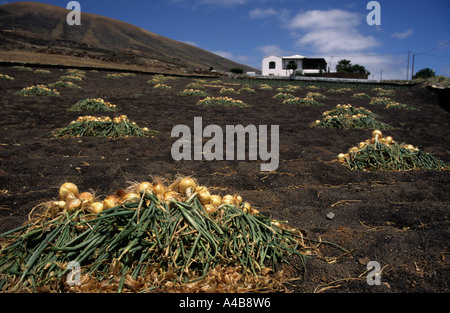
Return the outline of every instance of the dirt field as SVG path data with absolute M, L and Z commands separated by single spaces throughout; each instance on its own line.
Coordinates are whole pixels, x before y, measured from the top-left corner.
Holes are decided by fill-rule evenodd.
M 261 213 L 289 221 L 289 225 L 305 230 L 309 237 L 334 242 L 352 251 L 344 256 L 340 250 L 324 248 L 324 255 L 331 257 L 341 256 L 332 265 L 312 257 L 308 259 L 306 273 L 293 273 L 301 280 L 294 280 L 289 288 L 296 292 L 395 292 L 449 292 L 450 268 L 449 234 L 450 180 L 449 172 L 418 171 L 410 172 L 353 172 L 336 162 L 336 156 L 370 137 L 371 130 L 310 129 L 309 124 L 321 118 L 323 112 L 341 104 L 362 106 L 380 115 L 379 120 L 396 128 L 385 132 L 397 141 L 412 144 L 446 162 L 450 162 L 450 115 L 440 107 L 425 93 L 405 87 L 396 89 L 395 101 L 420 109 L 416 111 L 389 110 L 379 105 L 369 105 L 369 99 L 359 100 L 352 98 L 353 93 L 364 92 L 374 97 L 376 92 L 364 86 L 343 94 L 329 92 L 327 88 L 316 90 L 328 97 L 323 107 L 299 107 L 283 105 L 281 100 L 271 99 L 278 91 L 265 91 L 254 85 L 256 93 L 229 96 L 246 102 L 251 107 L 202 107 L 195 104 L 201 98 L 177 95 L 194 79 L 180 78 L 166 82 L 173 87 L 170 91 L 155 90 L 147 82 L 152 76 L 140 75 L 118 79 L 105 79 L 106 72 L 87 72 L 80 89 L 58 89 L 62 94 L 59 98 L 15 96 L 15 92 L 33 85 L 55 83 L 66 71 L 51 69 L 49 76 L 3 67 L 0 72 L 15 77 L 14 81 L 0 80 L 0 105 L 2 112 L 0 123 L 0 234 L 22 224 L 33 206 L 56 198 L 60 184 L 67 181 L 75 182 L 83 191 L 93 188 L 99 195 L 109 194 L 127 186 L 129 181 L 144 181 L 156 176 L 174 178 L 176 174 L 192 175 L 204 185 L 216 187 L 220 193 L 238 193 L 258 207 Z M 225 129 L 225 125 L 280 125 L 280 166 L 276 172 L 260 173 L 260 163 L 253 161 L 173 161 L 170 148 L 178 138 L 170 138 L 173 126 L 184 124 L 193 129 L 194 117 L 203 117 L 203 125 L 216 124 Z M 52 139 L 46 136 L 53 130 L 64 127 L 81 115 L 100 115 L 95 113 L 67 112 L 69 108 L 81 99 L 100 97 L 118 106 L 118 113 L 99 114 L 111 116 L 123 113 L 141 126 L 160 131 L 155 138 L 100 139 L 96 138 Z M 373 287 L 366 282 L 366 266 L 369 261 L 377 261 L 382 268 L 381 285 Z M 204 89 L 212 96 L 218 96 L 220 88 L 208 87 Z M 303 88 L 292 94 L 303 97 L 309 90 Z M 329 212 L 336 214 L 333 219 L 326 218 Z M 227 85 L 237 89 L 242 86 Z

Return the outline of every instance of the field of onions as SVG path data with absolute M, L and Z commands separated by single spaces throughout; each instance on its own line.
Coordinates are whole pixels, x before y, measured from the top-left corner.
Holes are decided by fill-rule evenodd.
M 263 292 L 444 292 L 449 290 L 449 214 L 450 115 L 438 105 L 432 95 L 419 87 L 392 85 L 219 79 L 57 69 L 40 70 L 0 66 L 0 99 L 3 113 L 0 122 L 0 290 L 34 292 Z M 227 125 L 279 125 L 279 168 L 272 172 L 260 172 L 261 161 L 193 160 L 175 161 L 171 154 L 172 145 L 179 139 L 170 135 L 176 125 L 185 125 L 193 130 L 195 117 L 202 117 L 203 126 L 216 125 L 225 129 Z M 73 286 L 65 284 L 71 260 L 79 262 L 82 268 L 81 283 Z M 380 264 L 380 284 L 368 284 L 369 262 Z

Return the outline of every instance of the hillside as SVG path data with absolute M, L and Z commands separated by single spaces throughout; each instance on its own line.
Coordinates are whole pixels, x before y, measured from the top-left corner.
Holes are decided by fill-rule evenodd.
M 17 52 L 43 54 L 50 64 L 64 56 L 69 57 L 76 63 L 77 59 L 93 62 L 120 65 L 131 65 L 150 70 L 189 72 L 197 69 L 207 70 L 211 67 L 219 71 L 226 71 L 234 67 L 239 67 L 249 72 L 256 69 L 232 61 L 197 47 L 167 38 L 127 23 L 106 17 L 82 12 L 82 26 L 69 26 L 66 22 L 66 18 L 69 11 L 64 8 L 41 3 L 24 1 L 2 5 L 0 7 L 0 54 L 1 60 L 12 61 L 17 61 L 18 56 Z M 9 54 L 12 60 L 7 60 Z

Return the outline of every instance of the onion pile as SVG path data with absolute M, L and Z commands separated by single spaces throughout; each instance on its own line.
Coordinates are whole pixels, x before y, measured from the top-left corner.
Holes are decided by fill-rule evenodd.
M 57 90 L 48 88 L 44 85 L 38 85 L 36 86 L 26 87 L 20 91 L 15 93 L 15 95 L 28 96 L 43 96 L 58 97 L 61 95 L 60 94 Z
M 426 170 L 447 170 L 449 167 L 444 162 L 439 160 L 430 154 L 424 152 L 410 144 L 400 144 L 394 140 L 392 136 L 386 136 L 379 130 L 374 130 L 370 139 L 361 142 L 356 146 L 350 148 L 347 153 L 342 153 L 338 155 L 338 162 L 353 170 L 374 171 L 378 171 L 382 170 L 393 171 Z
M 107 138 L 128 137 L 147 137 L 156 135 L 159 132 L 145 128 L 140 128 L 135 122 L 131 122 L 126 115 L 122 115 L 112 118 L 109 117 L 103 117 L 83 116 L 79 117 L 76 121 L 72 121 L 67 127 L 52 132 L 50 135 L 55 138 L 66 137 L 82 137 L 86 136 Z
M 343 105 L 338 104 L 335 109 L 323 113 L 324 118 L 321 120 L 317 120 L 310 126 L 321 128 L 353 129 L 393 129 L 390 125 L 380 122 L 376 120 L 377 115 L 366 109 L 361 107 L 357 109 L 349 104 Z
M 117 107 L 101 98 L 97 98 L 93 99 L 83 99 L 76 103 L 70 110 L 71 111 L 93 111 L 104 112 L 117 111 Z
M 210 291 L 219 290 L 254 291 L 273 288 L 276 276 L 268 280 L 266 275 L 275 271 L 277 264 L 287 262 L 289 256 L 297 256 L 304 265 L 306 255 L 322 257 L 322 253 L 317 250 L 327 242 L 309 239 L 303 231 L 288 227 L 285 222 L 277 221 L 261 214 L 238 195 L 217 195 L 191 177 L 182 177 L 167 185 L 159 181 L 137 183 L 100 200 L 90 192 L 81 192 L 74 183 L 66 183 L 60 186 L 58 201 L 50 201 L 32 210 L 29 221 L 22 226 L 0 235 L 0 291 L 110 292 L 181 291 Z M 80 285 L 70 286 L 65 279 L 71 270 L 68 262 L 77 262 L 81 268 Z M 224 285 L 234 285 L 233 289 L 225 289 Z

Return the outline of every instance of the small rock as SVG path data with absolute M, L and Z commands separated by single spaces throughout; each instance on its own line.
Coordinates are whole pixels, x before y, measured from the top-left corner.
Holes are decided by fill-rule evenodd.
M 330 212 L 326 215 L 327 219 L 332 220 L 335 218 L 335 214 L 332 212 Z

